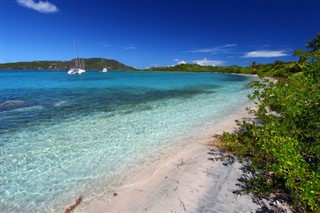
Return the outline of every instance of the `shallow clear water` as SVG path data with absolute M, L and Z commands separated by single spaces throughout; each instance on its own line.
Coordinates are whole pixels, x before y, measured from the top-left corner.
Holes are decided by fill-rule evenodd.
M 121 185 L 123 180 L 130 174 L 132 168 L 156 157 L 160 150 L 170 147 L 202 126 L 206 123 L 218 121 L 235 110 L 247 104 L 246 94 L 250 92 L 248 84 L 255 78 L 245 76 L 203 73 L 141 72 L 120 72 L 112 71 L 107 73 L 89 72 L 82 75 L 68 75 L 64 72 L 42 71 L 1 71 L 0 142 L 1 155 L 0 188 L 1 210 L 5 212 L 42 212 L 61 211 L 80 196 L 89 199 L 107 191 L 112 186 Z

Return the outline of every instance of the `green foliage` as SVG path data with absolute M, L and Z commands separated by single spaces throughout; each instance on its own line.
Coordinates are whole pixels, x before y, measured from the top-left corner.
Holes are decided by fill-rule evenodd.
M 75 59 L 68 61 L 40 61 L 26 62 L 8 63 L 0 64 L 0 69 L 9 69 L 16 70 L 14 69 L 25 70 L 66 70 L 74 66 L 75 64 Z M 136 70 L 135 68 L 125 65 L 115 60 L 100 58 L 90 58 L 86 59 L 82 59 L 84 60 L 86 70 L 100 70 L 106 67 L 113 70 Z
M 210 72 L 229 73 L 249 74 L 253 74 L 251 70 L 247 67 L 242 67 L 234 65 L 232 66 L 213 66 L 207 65 L 209 66 L 204 66 L 196 64 L 179 64 L 179 65 L 167 67 L 152 67 L 146 70 L 147 71 L 175 71 L 194 72 Z
M 314 40 L 307 40 L 306 43 L 306 47 L 311 49 L 311 52 L 315 52 L 319 50 L 320 48 L 320 33 L 319 33 L 312 39 Z
M 295 51 L 294 54 L 296 56 L 300 56 L 299 63 L 305 62 L 309 59 L 313 62 L 319 62 L 320 60 L 320 33 L 319 33 L 312 39 L 314 40 L 307 40 L 305 46 L 311 50 L 309 51 L 304 51 L 300 49 Z
M 136 70 L 135 68 L 128 66 L 119 62 L 115 60 L 100 58 L 90 58 L 88 59 L 84 59 L 85 61 L 85 66 L 87 70 L 100 70 L 107 66 L 108 69 L 115 70 Z
M 307 47 L 311 49 L 310 51 L 297 50 L 294 54 L 300 57 L 299 61 L 289 63 L 277 62 L 267 65 L 259 65 L 254 62 L 250 68 L 257 71 L 260 76 L 270 75 L 274 76 L 280 75 L 288 77 L 280 79 L 276 82 L 254 82 L 253 85 L 257 90 L 248 97 L 256 104 L 255 108 L 250 110 L 258 119 L 254 122 L 250 123 L 245 121 L 241 122 L 237 122 L 240 128 L 239 132 L 232 134 L 228 133 L 224 133 L 222 137 L 226 149 L 238 155 L 239 157 L 248 159 L 253 172 L 253 179 L 246 180 L 247 188 L 247 192 L 253 192 L 259 195 L 283 193 L 287 194 L 295 206 L 297 211 L 306 212 L 320 212 L 320 206 L 320 87 L 320 62 L 319 58 L 320 38 L 320 33 L 311 41 L 307 41 Z
M 255 69 L 256 73 L 261 77 L 269 76 L 272 77 L 286 77 L 290 74 L 289 73 L 287 69 L 291 64 L 292 63 L 287 63 L 279 61 L 277 61 L 271 64 L 261 65 L 255 65 L 256 68 Z
M 254 173 L 254 178 L 247 182 L 248 186 L 248 191 L 257 193 L 261 195 L 273 193 L 287 193 L 298 211 L 307 212 L 320 212 L 320 94 L 320 62 L 302 64 L 297 63 L 300 67 L 301 72 L 292 72 L 287 79 L 280 79 L 276 83 L 270 82 L 254 82 L 253 86 L 258 89 L 249 98 L 256 103 L 256 108 L 251 110 L 257 118 L 256 122 L 250 123 L 245 121 L 237 124 L 240 126 L 239 132 L 234 134 L 224 133 L 222 138 L 226 149 L 233 152 L 243 158 L 249 159 L 250 165 Z M 288 70 L 292 63 L 288 66 L 282 68 Z

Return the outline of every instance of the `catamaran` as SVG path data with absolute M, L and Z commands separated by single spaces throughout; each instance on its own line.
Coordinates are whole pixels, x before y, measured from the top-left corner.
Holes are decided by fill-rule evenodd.
M 86 72 L 85 69 L 84 62 L 83 58 L 82 60 L 78 57 L 78 53 L 76 45 L 76 41 L 74 39 L 74 47 L 76 56 L 75 63 L 75 67 L 72 67 L 68 72 L 68 74 L 81 74 L 85 72 Z
M 103 68 L 101 72 L 108 72 L 108 69 L 107 68 Z

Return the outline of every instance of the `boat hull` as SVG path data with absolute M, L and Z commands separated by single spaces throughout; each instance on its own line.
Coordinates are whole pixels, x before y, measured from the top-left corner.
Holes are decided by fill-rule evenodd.
M 81 74 L 87 71 L 83 70 L 85 69 L 77 68 L 71 68 L 68 72 L 68 74 L 72 75 L 73 74 Z

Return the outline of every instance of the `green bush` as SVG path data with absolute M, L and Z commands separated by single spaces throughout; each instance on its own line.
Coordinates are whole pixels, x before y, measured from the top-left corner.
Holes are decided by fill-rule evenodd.
M 257 117 L 257 121 L 252 123 L 246 122 L 238 123 L 240 130 L 236 134 L 224 133 L 222 137 L 225 148 L 243 158 L 247 158 L 254 173 L 253 179 L 246 183 L 249 184 L 248 192 L 254 192 L 261 195 L 273 193 L 287 193 L 297 211 L 320 212 L 320 204 L 320 66 L 319 62 L 305 64 L 302 72 L 295 73 L 286 79 L 280 79 L 277 83 L 267 82 L 255 82 L 253 86 L 258 89 L 249 98 L 256 103 L 256 108 L 250 111 Z

